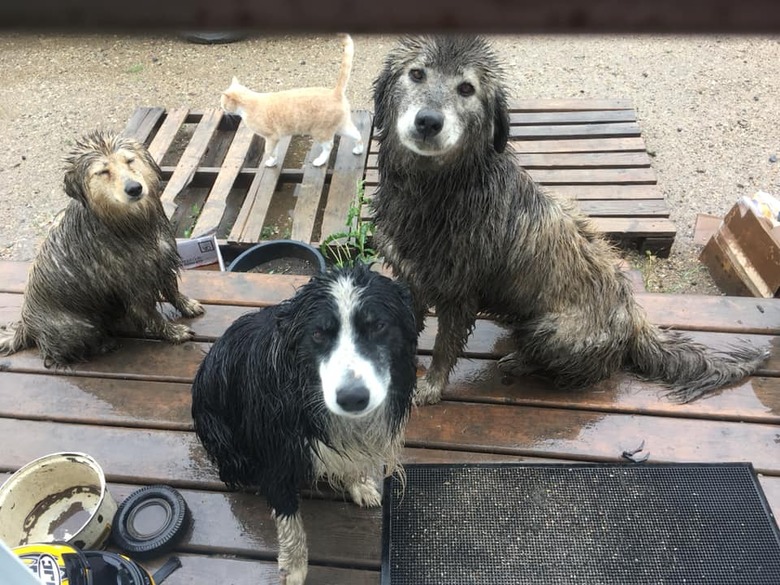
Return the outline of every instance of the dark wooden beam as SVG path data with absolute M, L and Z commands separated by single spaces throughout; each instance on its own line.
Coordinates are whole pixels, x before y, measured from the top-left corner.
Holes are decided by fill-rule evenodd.
M 93 0 L 28 0 L 0 2 L 0 28 L 8 29 L 90 31 L 214 30 L 245 29 L 263 33 L 348 31 L 358 33 L 388 33 L 430 31 L 502 33 L 591 33 L 618 32 L 673 33 L 763 33 L 780 31 L 780 4 L 775 0 L 557 0 L 550 2 L 531 0 L 433 0 L 426 2 L 400 0 L 390 3 L 367 0 L 288 0 L 283 2 L 264 0 L 165 0 L 137 0 L 131 4 Z

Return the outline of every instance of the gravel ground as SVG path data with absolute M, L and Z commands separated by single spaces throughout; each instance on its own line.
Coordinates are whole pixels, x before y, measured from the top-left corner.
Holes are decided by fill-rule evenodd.
M 724 214 L 739 197 L 761 189 L 780 195 L 780 163 L 772 162 L 780 153 L 779 95 L 780 81 L 780 37 L 576 36 L 505 36 L 492 39 L 506 64 L 510 88 L 515 98 L 628 98 L 634 104 L 660 186 L 669 203 L 679 233 L 670 259 L 630 257 L 643 271 L 650 291 L 719 293 L 698 261 L 699 248 L 691 243 L 696 213 Z M 201 45 L 190 43 L 177 36 L 55 35 L 13 33 L 0 38 L 0 257 L 29 261 L 66 198 L 61 189 L 62 160 L 76 137 L 97 127 L 121 129 L 137 106 L 210 108 L 218 105 L 218 95 L 235 74 L 244 84 L 261 91 L 333 83 L 341 54 L 337 38 L 330 36 L 251 37 L 228 45 Z M 395 38 L 384 36 L 355 36 L 356 56 L 349 92 L 353 108 L 371 109 L 371 83 Z

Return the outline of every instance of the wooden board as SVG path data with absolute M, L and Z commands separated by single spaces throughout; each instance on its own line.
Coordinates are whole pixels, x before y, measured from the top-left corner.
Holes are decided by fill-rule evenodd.
M 372 139 L 371 113 L 359 110 L 352 114 L 368 148 L 361 157 L 351 154 L 352 140 L 340 139 L 328 166 L 316 168 L 309 164 L 319 152 L 319 145 L 307 147 L 304 157 L 285 160 L 287 142 L 282 143 L 279 167 L 269 170 L 248 154 L 253 137 L 243 123 L 224 128 L 219 110 L 192 111 L 184 109 L 139 108 L 128 122 L 125 133 L 145 141 L 162 168 L 167 184 L 162 198 L 170 215 L 179 203 L 181 207 L 174 218 L 179 237 L 201 234 L 216 229 L 219 238 L 244 246 L 268 237 L 288 237 L 317 244 L 330 234 L 342 230 L 359 181 L 365 177 L 365 194 L 371 197 L 379 184 L 376 163 L 377 144 Z M 581 210 L 594 220 L 594 226 L 619 245 L 664 256 L 669 254 L 676 231 L 643 140 L 637 115 L 628 100 L 568 99 L 518 100 L 512 105 L 509 147 L 541 186 L 581 202 Z M 193 124 L 194 130 L 184 146 L 179 142 Z M 278 207 L 289 209 L 289 217 L 278 217 Z M 294 185 L 290 196 L 282 187 L 290 182 Z M 647 200 L 647 204 L 633 204 L 638 199 Z
M 180 490 L 192 513 L 193 525 L 172 552 L 181 556 L 184 566 L 165 582 L 184 585 L 199 580 L 225 583 L 275 582 L 277 545 L 265 498 L 254 494 L 227 492 L 192 431 L 190 384 L 209 345 L 240 314 L 288 298 L 305 277 L 189 271 L 182 275 L 182 291 L 207 303 L 205 316 L 190 321 L 199 339 L 177 346 L 150 339 L 124 338 L 118 351 L 66 369 L 45 369 L 35 348 L 0 358 L 0 444 L 14 446 L 0 451 L 0 482 L 31 459 L 54 451 L 79 450 L 93 455 L 105 470 L 111 492 L 119 502 L 140 486 L 163 482 Z M 496 359 L 512 349 L 506 329 L 480 318 L 439 405 L 415 408 L 409 424 L 403 462 L 511 462 L 548 463 L 622 461 L 622 451 L 635 448 L 643 441 L 651 463 L 668 461 L 707 462 L 751 461 L 761 474 L 760 481 L 772 510 L 780 512 L 780 300 L 770 299 L 641 294 L 636 295 L 653 323 L 688 331 L 695 340 L 717 350 L 743 340 L 770 349 L 773 355 L 758 374 L 705 400 L 683 405 L 669 402 L 660 386 L 621 374 L 579 393 L 555 391 L 543 377 L 505 378 L 497 370 Z M 381 511 L 359 509 L 325 486 L 305 490 L 302 511 L 308 537 L 311 569 L 308 583 L 378 584 Z M 0 321 L 18 318 L 29 263 L 0 262 Z M 438 321 L 431 315 L 419 340 L 420 367 L 428 367 Z M 153 571 L 166 559 L 162 556 L 143 563 Z

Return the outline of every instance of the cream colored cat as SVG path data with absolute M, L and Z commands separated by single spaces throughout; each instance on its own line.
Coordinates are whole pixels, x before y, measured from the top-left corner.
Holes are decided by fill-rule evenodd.
M 278 143 L 283 136 L 300 135 L 309 135 L 320 144 L 322 151 L 311 164 L 321 166 L 329 160 L 335 134 L 355 139 L 357 143 L 352 152 L 357 155 L 362 154 L 364 147 L 360 132 L 352 122 L 350 105 L 346 97 L 346 88 L 351 71 L 354 52 L 353 41 L 349 35 L 344 35 L 343 42 L 344 54 L 335 88 L 301 88 L 269 93 L 257 93 L 245 87 L 234 77 L 229 88 L 221 94 L 220 105 L 226 112 L 239 115 L 251 130 L 265 139 L 264 157 L 266 166 L 271 167 L 277 165 Z

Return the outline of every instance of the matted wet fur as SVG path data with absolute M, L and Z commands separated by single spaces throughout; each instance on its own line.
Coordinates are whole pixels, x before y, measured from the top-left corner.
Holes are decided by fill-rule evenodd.
M 37 344 L 46 365 L 61 365 L 84 360 L 94 354 L 105 353 L 116 345 L 113 335 L 120 323 L 128 324 L 140 332 L 147 331 L 170 342 L 179 343 L 190 339 L 193 333 L 186 325 L 169 323 L 157 310 L 158 301 L 168 301 L 187 318 L 203 314 L 201 304 L 180 294 L 178 287 L 179 257 L 173 231 L 160 202 L 160 170 L 146 148 L 137 141 L 104 132 L 95 132 L 79 140 L 66 161 L 64 187 L 66 194 L 72 198 L 59 221 L 47 235 L 30 269 L 24 294 L 20 321 L 0 331 L 0 354 L 6 355 Z
M 278 142 L 283 136 L 310 135 L 321 146 L 321 152 L 312 162 L 313 166 L 321 166 L 327 163 L 336 134 L 354 139 L 356 143 L 352 152 L 357 155 L 362 154 L 364 147 L 361 134 L 352 121 L 350 104 L 346 96 L 346 89 L 351 71 L 354 53 L 354 45 L 350 35 L 343 35 L 343 58 L 335 88 L 310 87 L 263 93 L 255 92 L 242 85 L 233 77 L 231 85 L 221 94 L 220 105 L 226 112 L 239 115 L 251 130 L 265 139 L 264 153 L 265 165 L 271 167 L 278 163 Z
M 716 354 L 679 333 L 654 328 L 634 299 L 630 284 L 617 267 L 615 252 L 569 202 L 542 190 L 519 165 L 513 152 L 505 150 L 509 132 L 509 117 L 500 64 L 492 48 L 481 38 L 409 37 L 390 52 L 374 85 L 375 121 L 381 146 L 378 159 L 380 185 L 373 202 L 377 246 L 395 272 L 411 285 L 419 326 L 427 308 L 435 306 L 439 325 L 430 369 L 417 386 L 417 403 L 438 402 L 456 360 L 474 326 L 477 313 L 484 313 L 513 328 L 518 350 L 499 361 L 502 371 L 518 375 L 536 372 L 547 374 L 558 387 L 576 389 L 591 385 L 621 369 L 668 386 L 674 399 L 688 402 L 754 372 L 769 353 L 746 345 Z
M 196 434 L 219 469 L 220 478 L 231 488 L 246 487 L 264 494 L 273 513 L 279 545 L 278 563 L 282 584 L 301 585 L 306 577 L 308 556 L 305 531 L 299 510 L 299 489 L 323 477 L 361 506 L 379 506 L 381 501 L 376 480 L 384 464 L 388 473 L 401 472 L 399 459 L 404 427 L 411 408 L 415 382 L 416 330 L 408 288 L 359 264 L 353 269 L 338 269 L 315 277 L 286 302 L 239 317 L 215 343 L 199 367 L 192 386 L 192 413 Z

